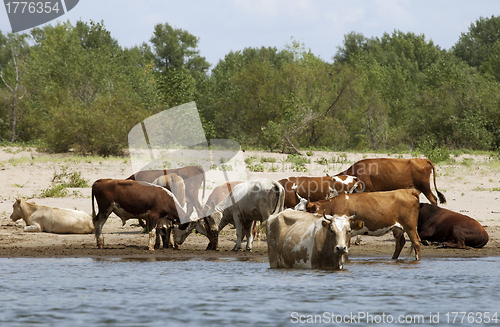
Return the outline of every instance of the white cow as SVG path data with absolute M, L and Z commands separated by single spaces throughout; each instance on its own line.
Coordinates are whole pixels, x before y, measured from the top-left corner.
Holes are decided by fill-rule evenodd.
M 348 250 L 351 229 L 360 229 L 364 224 L 360 221 L 353 221 L 354 216 L 339 215 L 319 217 L 310 213 L 288 209 L 278 214 L 271 216 L 267 222 L 268 255 L 271 268 L 301 268 L 324 269 L 342 269 Z
M 13 212 L 10 217 L 14 222 L 22 218 L 28 226 L 24 227 L 24 232 L 40 232 L 63 233 L 90 234 L 94 232 L 94 226 L 92 220 L 92 216 L 82 211 L 44 206 L 27 202 L 23 199 L 17 199 L 13 206 Z
M 252 226 L 255 221 L 266 221 L 272 214 L 276 214 L 284 210 L 284 203 L 285 191 L 281 183 L 267 179 L 255 179 L 235 186 L 226 198 L 217 205 L 214 212 L 206 218 L 209 231 L 207 233 L 210 240 L 209 246 L 206 250 L 216 250 L 218 243 L 218 234 L 223 227 L 229 223 L 234 223 L 237 234 L 237 240 L 233 251 L 240 250 L 244 230 L 247 238 L 246 250 L 251 251 L 253 239 L 252 232 Z

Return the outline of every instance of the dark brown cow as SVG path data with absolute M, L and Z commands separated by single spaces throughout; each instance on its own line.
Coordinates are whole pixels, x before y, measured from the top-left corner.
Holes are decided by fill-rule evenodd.
M 440 203 L 446 203 L 445 196 L 437 190 L 436 183 L 436 173 L 434 164 L 430 160 L 417 158 L 409 159 L 399 159 L 382 158 L 378 159 L 365 159 L 357 162 L 346 170 L 336 176 L 345 175 L 356 176 L 363 185 L 365 192 L 385 191 L 414 188 L 423 193 L 432 204 L 437 205 L 437 198 L 432 192 L 430 186 L 430 173 L 434 172 L 434 186 L 438 195 Z
M 202 199 L 205 195 L 205 173 L 202 167 L 198 166 L 188 166 L 174 169 L 154 170 L 148 170 L 140 171 L 126 178 L 129 180 L 145 181 L 146 182 L 151 183 L 160 176 L 166 175 L 174 173 L 181 177 L 184 181 L 185 187 L 185 196 L 187 204 L 187 215 L 190 217 L 193 211 L 193 208 L 195 208 L 199 217 L 201 217 L 201 212 L 202 206 L 199 200 L 198 193 L 203 182 L 203 188 Z
M 108 217 L 112 212 L 121 218 L 123 222 L 129 219 L 136 218 L 145 219 L 149 231 L 149 250 L 159 247 L 159 238 L 156 237 L 156 228 L 160 218 L 165 218 L 170 221 L 178 223 L 181 221 L 186 222 L 188 219 L 177 201 L 171 192 L 162 187 L 147 183 L 128 180 L 98 179 L 92 186 L 92 213 L 95 230 L 96 239 L 98 248 L 104 248 L 104 239 L 102 233 L 102 228 Z M 98 210 L 98 214 L 95 213 L 94 198 L 97 202 Z
M 356 192 L 359 185 L 357 177 L 344 176 L 304 177 L 291 177 L 282 179 L 278 181 L 285 188 L 285 208 L 294 208 L 300 201 L 300 197 L 312 202 L 330 198 L 339 194 Z
M 330 199 L 313 202 L 307 204 L 307 211 L 313 213 L 331 215 L 346 215 L 350 216 L 357 213 L 356 219 L 363 221 L 364 227 L 360 230 L 353 231 L 352 236 L 359 235 L 381 236 L 392 230 L 396 240 L 395 251 L 392 258 L 397 259 L 405 243 L 404 232 L 408 234 L 412 244 L 412 247 L 415 251 L 416 259 L 420 261 L 420 239 L 417 230 L 419 206 L 419 192 L 413 189 L 402 189 L 393 191 L 349 194 L 341 194 Z
M 438 242 L 446 247 L 463 249 L 467 246 L 478 248 L 483 247 L 489 241 L 489 236 L 481 224 L 471 217 L 429 204 L 420 204 L 418 230 L 421 239 L 433 242 Z

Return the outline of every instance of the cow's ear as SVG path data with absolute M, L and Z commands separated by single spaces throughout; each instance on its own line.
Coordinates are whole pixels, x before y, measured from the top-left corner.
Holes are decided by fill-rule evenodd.
M 327 220 L 323 218 L 321 219 L 322 225 L 324 228 L 329 228 L 330 222 Z
M 351 228 L 351 230 L 361 230 L 364 226 L 364 222 L 360 220 L 354 220 L 350 222 Z

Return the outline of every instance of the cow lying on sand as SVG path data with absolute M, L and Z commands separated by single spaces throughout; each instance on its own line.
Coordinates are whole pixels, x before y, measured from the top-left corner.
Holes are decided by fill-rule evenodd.
M 363 225 L 362 221 L 353 220 L 356 216 L 339 215 L 318 217 L 310 213 L 288 209 L 276 215 L 271 216 L 267 222 L 268 255 L 271 268 L 301 268 L 324 269 L 342 269 L 348 249 L 351 229 L 360 229 Z
M 156 233 L 157 224 L 161 218 L 165 218 L 169 221 L 177 223 L 188 223 L 189 219 L 172 193 L 166 189 L 162 187 L 148 183 L 126 180 L 101 179 L 94 182 L 92 186 L 92 205 L 93 221 L 95 228 L 96 239 L 98 248 L 104 248 L 104 240 L 102 232 L 102 228 L 109 215 L 113 212 L 124 221 L 134 218 L 145 220 L 149 233 L 149 251 L 159 247 L 160 243 Z M 98 207 L 98 214 L 95 213 L 94 199 L 97 203 Z M 170 225 L 165 227 L 169 229 Z
M 22 218 L 28 226 L 24 227 L 24 232 L 40 232 L 63 233 L 89 234 L 94 232 L 94 227 L 92 221 L 92 217 L 88 214 L 82 211 L 44 206 L 28 202 L 23 199 L 17 199 L 13 206 L 13 212 L 10 217 L 14 222 Z
M 430 160 L 417 158 L 407 159 L 401 159 L 381 158 L 379 159 L 365 159 L 357 162 L 347 169 L 336 176 L 344 175 L 355 176 L 363 186 L 364 192 L 388 191 L 399 189 L 409 189 L 413 188 L 423 193 L 430 203 L 437 205 L 437 198 L 432 192 L 430 186 L 430 176 L 432 171 L 434 174 L 434 184 L 440 203 L 446 203 L 445 197 L 441 192 L 437 190 L 436 181 L 436 173 L 434 164 Z
M 483 247 L 488 242 L 489 237 L 483 226 L 474 219 L 465 215 L 432 205 L 420 203 L 418 227 L 419 236 L 423 240 L 434 242 L 438 242 L 445 247 L 465 249 L 466 246 L 477 248 Z
M 284 197 L 284 189 L 280 183 L 267 179 L 257 179 L 236 185 L 225 199 L 220 202 L 215 208 L 214 213 L 205 218 L 208 229 L 207 233 L 212 247 L 206 250 L 216 250 L 218 243 L 218 235 L 222 228 L 229 223 L 233 223 L 236 228 L 237 237 L 237 241 L 233 251 L 241 250 L 241 244 L 244 230 L 246 233 L 247 241 L 246 250 L 251 251 L 253 241 L 252 228 L 254 221 L 266 221 L 272 214 L 276 214 L 283 211 Z
M 347 195 L 342 194 L 327 200 L 308 203 L 305 208 L 309 212 L 320 214 L 335 215 L 352 215 L 357 211 L 357 219 L 363 221 L 364 227 L 360 230 L 353 231 L 352 236 L 361 235 L 380 236 L 392 231 L 396 240 L 395 251 L 392 258 L 397 260 L 405 243 L 404 232 L 408 234 L 415 254 L 416 260 L 420 260 L 420 239 L 417 230 L 419 210 L 419 192 L 413 189 L 402 189 L 400 190 L 381 192 L 359 193 Z

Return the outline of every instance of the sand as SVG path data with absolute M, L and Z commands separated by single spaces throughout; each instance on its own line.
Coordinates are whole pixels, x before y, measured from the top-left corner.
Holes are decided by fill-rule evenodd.
M 235 229 L 228 225 L 221 234 L 218 251 L 205 251 L 208 240 L 205 236 L 192 233 L 179 250 L 163 249 L 152 251 L 147 250 L 148 237 L 137 224 L 137 220 L 129 220 L 123 227 L 120 219 L 112 214 L 103 228 L 105 243 L 105 249 L 97 249 L 94 235 L 35 233 L 24 232 L 25 221 L 12 222 L 10 216 L 15 198 L 25 198 L 37 204 L 92 212 L 90 187 L 69 189 L 69 195 L 60 198 L 40 196 L 43 189 L 51 188 L 53 175 L 63 172 L 80 172 L 82 177 L 91 183 L 100 178 L 126 178 L 134 172 L 129 157 L 107 159 L 79 158 L 69 154 L 48 155 L 29 148 L 2 147 L 0 151 L 0 227 L 0 257 L 8 258 L 19 257 L 104 257 L 131 258 L 194 258 L 244 257 L 268 259 L 265 235 L 253 244 L 253 252 L 231 252 L 236 240 Z M 437 186 L 445 195 L 448 201 L 443 207 L 469 216 L 477 220 L 484 226 L 490 237 L 488 244 L 482 249 L 468 248 L 464 250 L 439 248 L 435 245 L 422 246 L 421 257 L 455 257 L 500 256 L 500 192 L 493 189 L 500 189 L 500 165 L 495 166 L 487 163 L 490 159 L 485 156 L 462 156 L 455 158 L 457 164 L 437 166 Z M 409 158 L 409 155 L 365 154 L 314 151 L 312 156 L 307 156 L 312 162 L 305 165 L 306 171 L 301 171 L 291 163 L 283 162 L 287 155 L 275 153 L 247 151 L 237 157 L 228 173 L 230 180 L 263 177 L 276 180 L 291 176 L 323 176 L 327 173 L 333 175 L 347 168 L 354 162 L 363 158 L 402 157 Z M 351 245 L 350 257 L 382 256 L 390 258 L 394 250 L 394 241 L 391 233 L 381 237 L 363 237 L 360 246 Z M 206 200 L 212 189 L 223 182 L 221 171 L 207 172 Z M 257 158 L 251 165 L 256 169 L 264 167 L 264 172 L 251 172 L 243 160 L 251 157 Z M 408 256 L 409 240 L 399 258 L 403 259 L 412 258 Z M 323 165 L 322 157 L 330 161 L 328 165 Z M 428 202 L 422 194 L 420 202 Z

